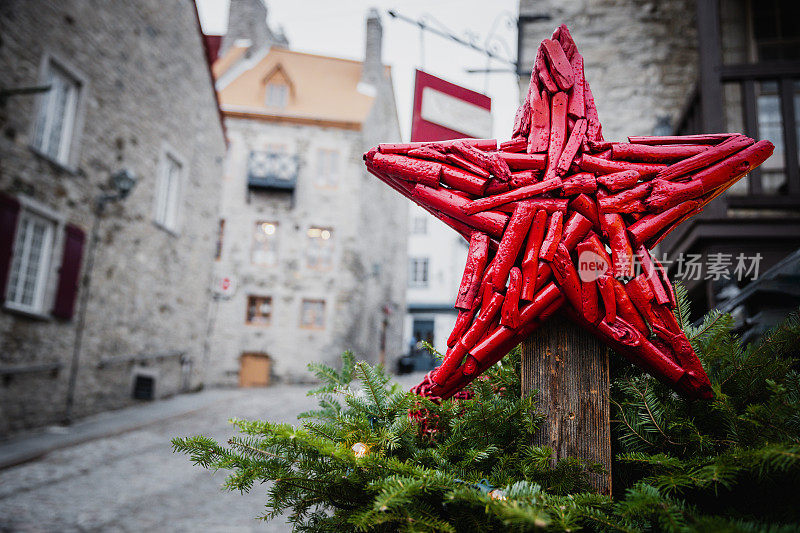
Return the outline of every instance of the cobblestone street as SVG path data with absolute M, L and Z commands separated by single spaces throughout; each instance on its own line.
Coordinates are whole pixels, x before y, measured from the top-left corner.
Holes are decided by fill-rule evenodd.
M 44 532 L 101 531 L 266 531 L 270 532 L 289 531 L 290 527 L 279 521 L 268 523 L 255 520 L 264 510 L 265 486 L 256 486 L 250 494 L 227 493 L 219 489 L 225 477 L 225 472 L 211 473 L 190 463 L 187 456 L 172 454 L 169 438 L 201 433 L 224 441 L 233 432 L 227 420 L 232 417 L 255 418 L 294 423 L 297 414 L 314 406 L 315 400 L 306 396 L 307 385 L 282 385 L 263 389 L 237 389 L 224 391 L 212 406 L 181 416 L 153 423 L 126 433 L 94 440 L 54 451 L 37 460 L 0 471 L 0 531 Z M 402 382 L 412 383 L 418 376 L 405 376 Z M 158 410 L 158 403 L 147 407 Z M 207 393 L 198 393 L 198 401 Z

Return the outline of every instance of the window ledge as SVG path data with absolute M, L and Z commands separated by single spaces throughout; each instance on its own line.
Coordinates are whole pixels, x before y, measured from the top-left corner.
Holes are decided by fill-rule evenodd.
M 74 167 L 68 165 L 55 159 L 49 155 L 41 151 L 33 145 L 29 145 L 28 147 L 31 152 L 39 158 L 44 160 L 49 163 L 57 167 L 58 169 L 71 175 L 78 175 L 78 169 Z
M 41 321 L 50 321 L 53 319 L 50 315 L 40 311 L 35 311 L 21 307 L 9 302 L 5 302 L 2 307 L 4 311 L 10 313 Z
M 771 208 L 777 209 L 784 208 L 790 208 L 795 209 L 800 207 L 800 195 L 779 194 L 771 195 L 732 195 L 728 194 L 726 198 L 729 207 Z
M 180 232 L 165 225 L 155 220 L 152 220 L 153 225 L 159 229 L 165 232 L 171 236 L 176 238 L 180 237 Z

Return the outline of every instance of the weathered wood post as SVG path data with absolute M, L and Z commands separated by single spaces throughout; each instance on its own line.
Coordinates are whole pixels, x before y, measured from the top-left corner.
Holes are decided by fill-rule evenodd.
M 538 410 L 546 416 L 533 443 L 538 446 L 550 446 L 553 450 L 552 463 L 569 456 L 604 465 L 606 473 L 592 475 L 591 482 L 598 494 L 611 494 L 610 410 L 609 351 L 602 343 L 570 321 L 557 316 L 546 323 L 522 344 L 522 395 L 528 395 L 537 391 Z

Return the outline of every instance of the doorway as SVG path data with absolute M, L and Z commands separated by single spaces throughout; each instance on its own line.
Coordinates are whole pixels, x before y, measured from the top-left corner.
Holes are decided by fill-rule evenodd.
M 420 341 L 425 341 L 432 345 L 434 344 L 434 320 L 430 319 L 414 319 L 413 324 L 413 338 L 415 345 Z
M 267 354 L 254 352 L 245 352 L 240 357 L 239 387 L 265 387 L 270 385 L 272 359 Z

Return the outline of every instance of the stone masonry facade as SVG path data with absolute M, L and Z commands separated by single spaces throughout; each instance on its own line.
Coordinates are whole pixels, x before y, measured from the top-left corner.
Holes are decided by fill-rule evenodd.
M 272 360 L 272 375 L 280 381 L 298 382 L 311 379 L 305 365 L 318 361 L 335 365 L 345 349 L 368 361 L 377 363 L 384 304 L 394 303 L 396 307 L 387 327 L 387 345 L 390 358 L 400 354 L 405 278 L 405 208 L 388 188 L 383 188 L 363 170 L 362 155 L 367 145 L 360 132 L 328 127 L 283 124 L 244 119 L 228 119 L 227 124 L 231 144 L 225 171 L 222 215 L 225 219 L 222 253 L 217 269 L 219 277 L 234 276 L 237 287 L 232 297 L 218 300 L 214 323 L 210 377 L 224 384 L 236 383 L 241 353 L 266 353 Z M 294 193 L 247 191 L 247 159 L 251 149 L 281 143 L 301 161 Z M 333 266 L 319 271 L 306 265 L 307 231 L 312 227 L 330 228 L 332 234 Z M 251 263 L 251 244 L 256 223 L 267 222 L 276 224 L 277 263 L 267 266 Z M 318 147 L 340 153 L 339 185 L 331 189 L 315 187 L 313 177 Z M 269 325 L 246 325 L 248 296 L 271 297 L 272 307 Z M 323 328 L 307 328 L 300 325 L 302 299 L 324 300 Z
M 199 384 L 210 297 L 220 184 L 226 147 L 193 1 L 8 0 L 0 3 L 0 91 L 42 85 L 42 65 L 52 62 L 81 82 L 68 162 L 60 164 L 32 149 L 34 122 L 42 98 L 31 94 L 9 96 L 0 106 L 0 193 L 31 201 L 63 224 L 75 225 L 87 234 L 80 276 L 85 276 L 95 197 L 108 190 L 109 175 L 126 168 L 139 178 L 129 198 L 109 204 L 99 223 L 99 241 L 92 275 L 75 391 L 74 416 L 82 416 L 131 404 L 133 374 L 139 371 L 156 376 L 155 397 L 162 397 Z M 62 420 L 79 312 L 67 320 L 51 317 L 47 309 L 36 317 L 10 311 L 6 305 L 0 312 L 0 435 Z M 177 189 L 177 223 L 169 231 L 154 223 L 157 183 L 167 154 L 182 163 Z M 58 238 L 53 247 L 45 303 L 51 302 L 61 254 Z M 35 371 L 38 364 L 52 370 Z

